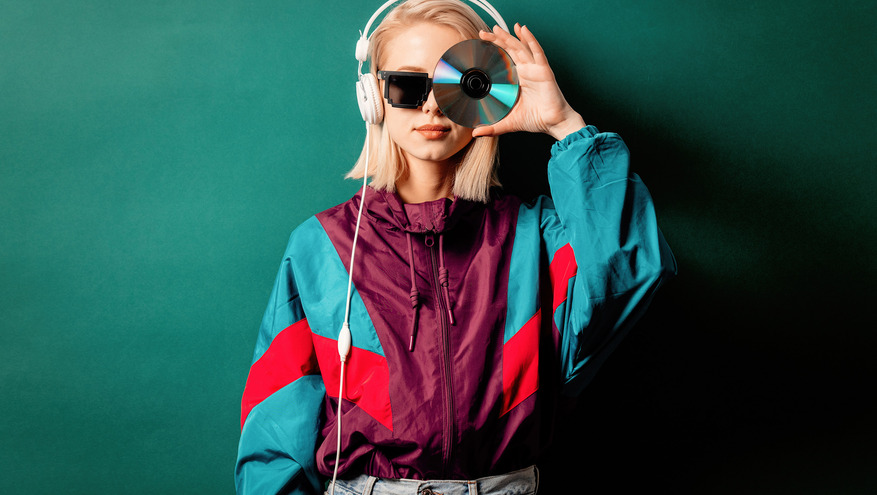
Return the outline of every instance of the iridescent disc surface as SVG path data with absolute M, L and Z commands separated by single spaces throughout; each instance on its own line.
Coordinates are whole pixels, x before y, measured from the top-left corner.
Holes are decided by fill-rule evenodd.
M 474 39 L 460 42 L 448 49 L 436 65 L 433 76 L 433 89 L 436 101 L 442 111 L 449 119 L 458 124 L 469 128 L 496 123 L 509 113 L 517 100 L 520 89 L 516 70 L 511 58 L 504 50 L 488 42 Z

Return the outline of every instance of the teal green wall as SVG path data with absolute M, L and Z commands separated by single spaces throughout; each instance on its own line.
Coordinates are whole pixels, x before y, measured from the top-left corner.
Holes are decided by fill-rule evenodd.
M 96 1 L 2 0 L 0 12 L 0 493 L 231 493 L 241 395 L 262 310 L 288 233 L 307 216 L 350 197 L 357 185 L 343 179 L 365 134 L 353 100 L 353 46 L 360 28 L 380 2 Z M 875 460 L 873 298 L 875 291 L 877 156 L 877 5 L 873 2 L 668 1 L 536 2 L 496 0 L 507 21 L 527 23 L 542 41 L 568 98 L 591 124 L 621 133 L 655 198 L 662 227 L 679 260 L 680 274 L 658 297 L 651 311 L 586 392 L 561 442 L 575 442 L 575 459 L 553 456 L 546 472 L 587 471 L 592 494 L 657 486 L 680 493 L 873 493 Z M 503 143 L 503 178 L 509 189 L 525 196 L 544 191 L 544 165 L 550 140 L 527 136 Z

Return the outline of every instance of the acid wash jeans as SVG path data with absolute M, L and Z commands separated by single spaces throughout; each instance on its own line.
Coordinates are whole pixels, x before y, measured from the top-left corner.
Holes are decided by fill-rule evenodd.
M 527 468 L 501 475 L 485 477 L 474 480 L 432 480 L 386 479 L 363 475 L 359 476 L 350 480 L 337 480 L 335 490 L 335 495 L 536 495 L 538 487 L 538 470 L 534 465 Z M 332 495 L 331 483 L 324 495 Z

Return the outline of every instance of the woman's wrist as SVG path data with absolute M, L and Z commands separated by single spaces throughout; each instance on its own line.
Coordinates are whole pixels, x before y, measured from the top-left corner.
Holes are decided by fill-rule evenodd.
M 569 135 L 587 126 L 582 116 L 570 108 L 569 111 L 563 120 L 549 127 L 546 133 L 553 137 L 559 142 Z

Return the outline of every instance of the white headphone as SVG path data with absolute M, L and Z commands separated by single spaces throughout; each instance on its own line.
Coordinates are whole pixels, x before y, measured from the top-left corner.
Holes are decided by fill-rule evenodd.
M 380 7 L 370 18 L 364 29 L 361 33 L 356 45 L 355 57 L 359 61 L 358 68 L 359 75 L 356 84 L 356 96 L 363 119 L 367 124 L 379 124 L 383 118 L 383 104 L 378 82 L 374 75 L 370 73 L 362 73 L 363 63 L 368 59 L 369 45 L 369 31 L 373 23 L 381 13 L 399 0 L 389 0 Z M 485 0 L 470 0 L 470 2 L 480 7 L 491 16 L 502 29 L 508 31 L 508 26 L 493 6 Z

